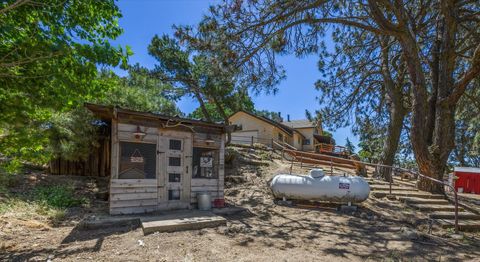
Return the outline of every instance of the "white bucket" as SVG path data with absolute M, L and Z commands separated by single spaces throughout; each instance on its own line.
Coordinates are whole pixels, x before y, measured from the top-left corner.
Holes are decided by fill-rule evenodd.
M 206 211 L 211 210 L 212 206 L 211 202 L 211 198 L 210 194 L 206 192 L 201 192 L 203 193 L 198 193 L 197 196 L 198 209 L 204 211 Z

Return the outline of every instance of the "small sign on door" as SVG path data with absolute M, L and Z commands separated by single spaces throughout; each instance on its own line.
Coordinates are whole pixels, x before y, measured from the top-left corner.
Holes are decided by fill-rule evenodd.
M 201 157 L 200 160 L 200 167 L 213 167 L 213 157 Z
M 139 151 L 140 150 L 136 149 L 135 150 L 131 156 L 130 158 L 130 162 L 135 163 L 142 163 L 144 162 L 144 158 L 143 157 Z

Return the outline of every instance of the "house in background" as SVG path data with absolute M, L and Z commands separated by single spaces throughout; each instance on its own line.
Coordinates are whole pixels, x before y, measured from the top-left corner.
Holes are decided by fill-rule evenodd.
M 297 149 L 305 151 L 315 151 L 315 144 L 319 143 L 316 137 L 321 137 L 322 132 L 322 128 L 320 123 L 316 123 L 308 120 L 291 120 L 287 114 L 287 121 L 280 123 L 296 131 L 299 135 L 296 136 L 297 141 L 293 144 Z
M 294 147 L 298 150 L 307 151 L 316 151 L 316 145 L 323 143 L 326 141 L 333 142 L 330 138 L 321 135 L 322 131 L 321 123 L 317 123 L 306 120 L 290 120 L 289 115 L 286 122 L 278 122 L 263 116 L 256 115 L 246 111 L 241 110 L 233 114 L 229 117 L 229 123 L 236 126 L 236 131 L 232 133 L 232 143 L 241 144 L 259 143 L 272 146 L 273 141 L 282 143 L 286 143 Z

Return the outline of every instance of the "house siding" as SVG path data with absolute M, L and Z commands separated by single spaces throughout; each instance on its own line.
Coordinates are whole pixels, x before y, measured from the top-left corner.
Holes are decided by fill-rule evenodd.
M 301 133 L 305 138 L 310 140 L 310 145 L 303 145 L 303 149 L 301 150 L 308 151 L 314 151 L 314 143 L 315 143 L 313 135 L 314 135 L 315 131 L 316 128 L 312 127 L 308 128 L 300 128 L 294 129 L 297 131 Z
M 272 140 L 279 141 L 279 135 L 277 135 L 282 133 L 283 141 L 291 144 L 293 139 L 291 135 L 280 129 L 268 123 L 246 113 L 240 111 L 230 117 L 229 120 L 230 124 L 241 126 L 242 130 L 232 133 L 233 135 L 242 136 L 242 132 L 253 131 L 258 131 L 258 141 L 253 141 L 260 143 L 270 145 Z

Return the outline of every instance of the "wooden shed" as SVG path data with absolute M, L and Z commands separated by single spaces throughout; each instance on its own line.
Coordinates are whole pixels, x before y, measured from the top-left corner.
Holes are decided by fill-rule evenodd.
M 208 192 L 214 205 L 223 205 L 224 191 L 224 155 L 225 125 L 195 120 L 161 115 L 93 104 L 84 105 L 99 118 L 109 123 L 111 127 L 110 186 L 109 209 L 111 214 L 121 214 L 142 213 L 160 210 L 187 209 L 196 207 L 198 192 Z
M 480 168 L 472 167 L 454 167 L 454 175 L 456 178 L 454 184 L 454 186 L 457 192 L 465 193 L 480 194 Z

